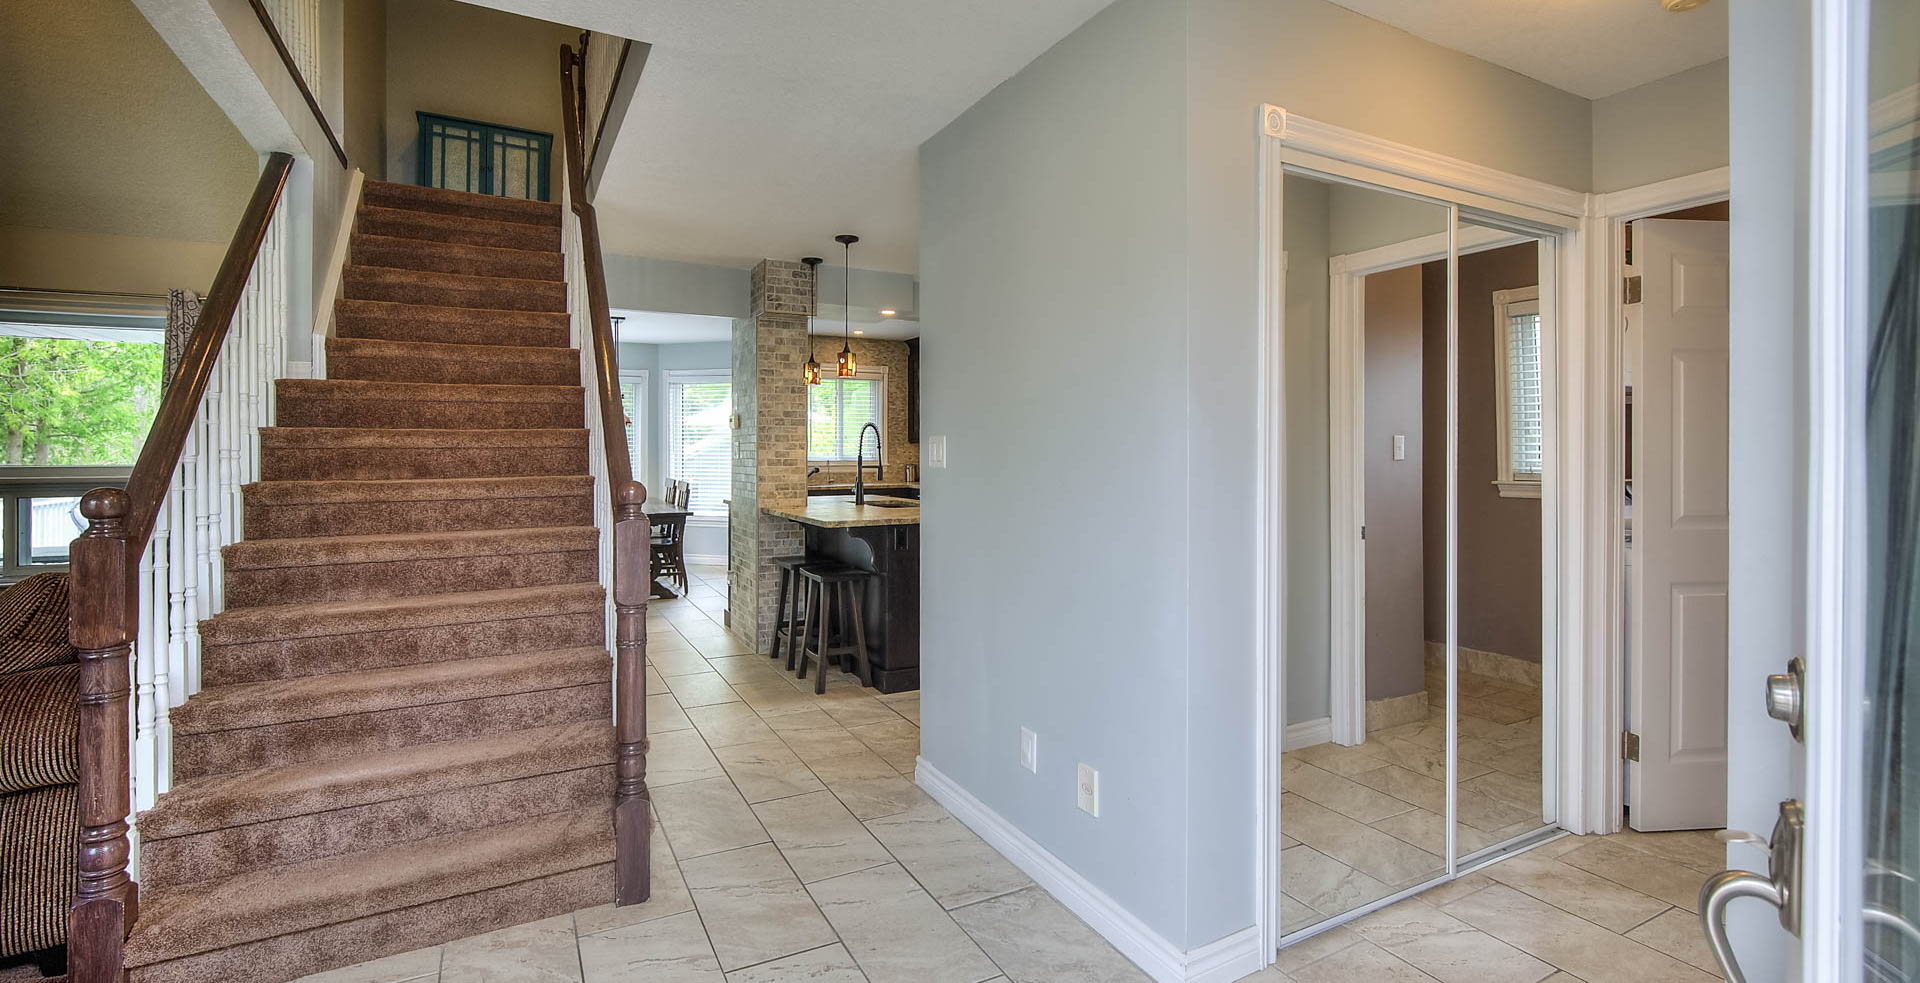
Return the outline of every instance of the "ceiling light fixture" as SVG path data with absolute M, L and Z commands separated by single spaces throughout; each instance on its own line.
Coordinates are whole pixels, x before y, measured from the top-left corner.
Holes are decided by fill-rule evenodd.
M 892 317 L 898 315 L 898 310 L 891 308 L 882 308 L 879 312 L 880 315 L 886 317 Z
M 843 234 L 835 237 L 835 240 L 843 245 L 844 252 L 843 305 L 843 348 L 838 355 L 836 376 L 844 378 L 853 377 L 857 371 L 856 358 L 850 347 L 850 338 L 852 333 L 850 327 L 850 245 L 860 240 L 857 235 Z
M 818 269 L 823 260 L 819 257 L 806 257 L 801 260 L 810 268 L 810 305 L 808 311 L 807 331 L 809 340 L 809 356 L 803 368 L 803 377 L 807 385 L 817 385 L 821 384 L 820 365 L 815 357 L 812 325 L 817 308 L 817 283 Z

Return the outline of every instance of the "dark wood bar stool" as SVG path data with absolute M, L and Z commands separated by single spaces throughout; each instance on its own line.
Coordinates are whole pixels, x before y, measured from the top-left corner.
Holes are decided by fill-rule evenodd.
M 797 676 L 805 679 L 809 660 L 813 661 L 818 670 L 815 693 L 824 693 L 826 667 L 837 657 L 850 657 L 853 661 L 852 669 L 865 687 L 872 685 L 861 600 L 867 584 L 876 574 L 853 567 L 832 565 L 828 566 L 804 566 L 798 569 L 809 607 L 802 635 Z M 841 644 L 834 644 L 834 621 L 844 619 L 840 625 Z M 805 641 L 810 634 L 817 644 L 809 645 Z M 851 632 L 847 631 L 846 621 L 851 621 Z
M 797 651 L 805 634 L 808 608 L 805 602 L 804 581 L 797 571 L 810 565 L 808 558 L 802 555 L 775 558 L 773 562 L 779 569 L 779 579 L 774 633 L 768 657 L 778 659 L 784 646 L 786 650 L 786 668 L 790 671 L 795 668 Z

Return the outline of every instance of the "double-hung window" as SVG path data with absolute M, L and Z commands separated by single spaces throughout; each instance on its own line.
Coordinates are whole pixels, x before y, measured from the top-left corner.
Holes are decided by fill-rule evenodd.
M 648 443 L 648 371 L 643 369 L 619 371 L 620 389 L 623 412 L 626 421 L 627 439 L 632 474 L 637 480 L 646 472 Z
M 732 464 L 731 395 L 730 375 L 724 371 L 691 371 L 669 370 L 664 373 L 667 390 L 667 477 L 688 482 L 691 486 L 690 509 L 695 516 L 725 516 L 725 500 L 730 497 Z
M 808 459 L 820 464 L 857 461 L 861 431 L 869 422 L 877 427 L 883 446 L 885 433 L 886 374 L 884 369 L 860 370 L 851 378 L 827 377 L 818 385 L 808 387 Z M 867 460 L 870 464 L 878 455 L 873 438 L 868 438 Z
M 1494 481 L 1502 497 L 1539 498 L 1544 461 L 1542 318 L 1537 286 L 1497 291 L 1493 295 L 1495 339 L 1494 343 L 1498 464 Z
M 90 487 L 124 484 L 158 409 L 163 369 L 165 298 L 0 289 L 0 458 L 0 583 L 20 579 L 40 571 L 61 569 L 68 560 L 68 545 L 86 526 L 77 509 L 80 496 Z

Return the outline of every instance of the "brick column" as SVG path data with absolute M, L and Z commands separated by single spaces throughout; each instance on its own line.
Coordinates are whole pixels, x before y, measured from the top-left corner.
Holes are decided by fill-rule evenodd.
M 750 319 L 735 322 L 732 353 L 733 408 L 740 421 L 734 435 L 730 544 L 731 581 L 728 605 L 730 630 L 763 652 L 770 648 L 779 577 L 771 561 L 804 551 L 804 539 L 796 523 L 761 515 L 760 504 L 804 500 L 806 493 L 806 387 L 801 374 L 807 355 L 806 319 L 810 313 L 811 270 L 799 262 L 768 259 L 755 266 L 751 275 Z

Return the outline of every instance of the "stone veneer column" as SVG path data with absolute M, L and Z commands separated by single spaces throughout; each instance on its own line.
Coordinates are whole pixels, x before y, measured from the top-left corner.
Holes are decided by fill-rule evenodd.
M 770 649 L 779 574 L 771 561 L 804 551 L 804 538 L 798 524 L 761 515 L 760 504 L 804 500 L 806 493 L 806 387 L 801 374 L 807 355 L 806 319 L 810 314 L 811 270 L 802 263 L 768 259 L 755 266 L 751 275 L 750 318 L 734 323 L 732 354 L 733 409 L 739 422 L 734 434 L 729 549 L 731 574 L 728 608 L 730 631 L 763 652 Z

